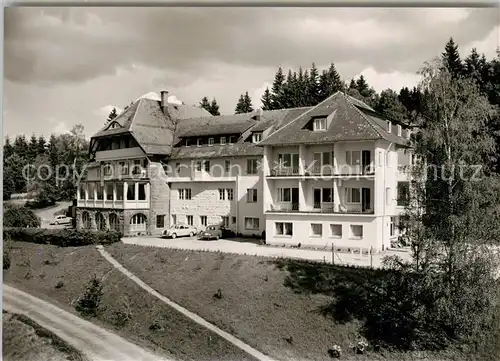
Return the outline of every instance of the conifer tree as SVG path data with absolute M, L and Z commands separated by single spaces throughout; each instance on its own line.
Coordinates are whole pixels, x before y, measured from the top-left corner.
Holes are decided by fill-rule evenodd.
M 322 101 L 338 91 L 341 91 L 343 88 L 343 83 L 340 76 L 337 71 L 335 67 L 334 63 L 331 63 L 329 69 L 322 72 L 319 83 L 320 93 L 319 101 Z
M 219 116 L 220 114 L 219 110 L 219 106 L 215 98 L 213 98 L 212 102 L 210 104 L 210 110 L 207 110 L 214 116 Z
M 284 94 L 285 78 L 282 67 L 279 67 L 276 74 L 275 75 L 272 87 L 272 99 L 273 109 L 281 109 L 285 106 L 283 106 Z
M 209 112 L 210 114 L 211 106 L 210 102 L 206 96 L 202 98 L 199 104 L 201 108 L 202 108 Z
M 442 54 L 442 59 L 443 65 L 449 72 L 453 77 L 458 77 L 464 75 L 464 67 L 461 59 L 459 54 L 458 47 L 451 37 L 445 46 L 445 50 Z
M 115 107 L 113 107 L 113 108 L 109 114 L 107 120 L 109 122 L 114 119 L 118 116 L 117 111 Z
M 261 99 L 261 101 L 263 105 L 262 109 L 265 110 L 270 110 L 274 109 L 273 106 L 272 95 L 267 86 L 266 89 Z
M 307 105 L 312 106 L 318 104 L 321 100 L 321 90 L 319 82 L 319 72 L 314 62 L 312 64 L 307 82 L 307 88 L 308 100 Z
M 235 109 L 235 113 L 237 114 L 248 113 L 253 111 L 253 107 L 251 102 L 251 98 L 246 91 L 245 94 L 241 94 Z

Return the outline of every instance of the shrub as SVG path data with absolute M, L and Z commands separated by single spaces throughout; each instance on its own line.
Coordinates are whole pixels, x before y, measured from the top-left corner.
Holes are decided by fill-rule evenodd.
M 49 244 L 64 247 L 74 247 L 98 244 L 110 244 L 119 242 L 121 238 L 121 234 L 116 231 L 96 231 L 73 229 L 55 229 L 33 228 L 4 228 L 3 232 L 4 238 L 9 237 L 13 240 L 41 244 Z
M 82 295 L 78 300 L 75 306 L 75 310 L 84 316 L 90 316 L 94 317 L 98 315 L 99 310 L 101 301 L 103 294 L 103 285 L 100 279 L 99 280 L 95 274 L 87 284 L 86 289 Z
M 40 227 L 41 222 L 39 217 L 31 210 L 25 207 L 16 206 L 12 205 L 4 206 L 3 227 L 28 227 L 35 228 Z
M 37 197 L 34 201 L 27 201 L 24 205 L 28 208 L 35 209 L 39 209 L 49 207 L 55 205 L 56 201 L 60 199 L 60 191 L 55 187 L 50 184 L 46 184 Z

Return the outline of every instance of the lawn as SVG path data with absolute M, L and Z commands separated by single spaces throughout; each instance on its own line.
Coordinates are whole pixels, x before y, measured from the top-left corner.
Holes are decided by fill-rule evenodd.
M 200 326 L 147 293 L 134 283 L 113 268 L 98 252 L 93 246 L 64 248 L 53 246 L 19 242 L 12 242 L 11 259 L 11 269 L 4 271 L 4 282 L 19 288 L 71 312 L 76 313 L 72 304 L 83 292 L 90 277 L 95 274 L 102 280 L 104 287 L 104 294 L 99 315 L 92 321 L 99 325 L 116 332 L 125 338 L 145 348 L 156 352 L 161 355 L 179 360 L 200 360 L 204 359 L 233 360 L 251 360 L 247 354 L 213 333 Z M 119 316 L 119 312 L 131 314 L 130 320 L 124 324 L 119 323 L 123 318 Z
M 339 320 L 331 307 L 335 295 L 331 286 L 344 274 L 361 281 L 382 276 L 381 271 L 350 269 L 325 264 L 313 265 L 298 261 L 282 261 L 260 257 L 204 252 L 151 248 L 117 243 L 106 248 L 117 260 L 157 291 L 263 352 L 279 360 L 331 360 L 328 350 L 335 345 L 340 345 L 343 351 L 342 360 L 471 360 L 462 357 L 456 352 L 425 353 L 388 351 L 379 349 L 364 355 L 356 354 L 349 346 L 359 341 L 360 320 Z
M 65 361 L 69 360 L 76 361 L 86 361 L 86 358 L 79 352 L 52 333 L 24 316 L 10 313 L 3 311 L 3 348 L 3 360 L 8 361 L 42 360 L 47 361 Z

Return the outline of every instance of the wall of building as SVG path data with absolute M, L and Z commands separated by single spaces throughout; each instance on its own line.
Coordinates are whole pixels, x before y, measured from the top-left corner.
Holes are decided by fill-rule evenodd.
M 265 229 L 265 218 L 263 212 L 263 179 L 261 171 L 260 175 L 250 176 L 242 176 L 237 178 L 237 191 L 238 207 L 237 211 L 238 215 L 237 217 L 238 221 L 237 233 L 250 236 L 254 235 L 258 235 L 260 236 Z M 259 218 L 259 227 L 255 229 L 247 229 L 245 222 L 245 218 Z M 247 189 L 252 189 L 250 188 L 257 189 L 257 202 L 247 202 Z
M 379 217 L 369 216 L 345 215 L 305 214 L 290 214 L 270 213 L 266 215 L 266 244 L 282 246 L 296 246 L 300 243 L 302 247 L 326 248 L 330 249 L 333 243 L 336 249 L 348 250 L 349 249 L 358 249 L 369 250 L 371 246 L 373 252 L 377 252 L 381 250 L 380 232 L 378 230 L 380 221 Z M 291 222 L 293 225 L 293 236 L 276 235 L 276 222 Z M 361 239 L 354 239 L 351 235 L 351 226 L 363 226 L 363 234 Z M 322 236 L 312 236 L 311 223 L 322 224 Z M 332 235 L 331 230 L 331 225 L 339 225 L 342 229 L 342 237 Z
M 162 166 L 159 162 L 151 162 L 149 166 L 150 182 L 150 201 L 151 207 L 147 218 L 150 219 L 149 232 L 153 235 L 161 235 L 164 229 L 170 227 L 170 194 L 171 190 L 168 184 L 167 176 Z M 157 216 L 164 216 L 164 223 L 163 227 L 157 227 Z

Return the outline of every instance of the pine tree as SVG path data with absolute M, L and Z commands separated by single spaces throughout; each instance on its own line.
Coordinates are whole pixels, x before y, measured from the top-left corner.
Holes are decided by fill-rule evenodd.
M 276 74 L 275 75 L 272 87 L 272 99 L 273 109 L 280 109 L 284 108 L 283 102 L 284 98 L 284 94 L 285 78 L 282 67 L 279 67 Z
M 38 137 L 38 154 L 44 154 L 46 151 L 47 144 L 46 140 L 43 135 L 42 135 Z
M 113 107 L 113 108 L 109 114 L 107 120 L 109 122 L 114 119 L 118 116 L 117 111 L 115 107 Z
M 320 93 L 319 102 L 324 100 L 335 93 L 335 92 L 343 90 L 344 86 L 340 76 L 337 71 L 334 63 L 331 63 L 329 69 L 322 72 L 319 83 Z
M 394 121 L 404 122 L 406 118 L 407 111 L 403 104 L 399 101 L 397 93 L 391 89 L 386 89 L 381 92 L 378 100 L 374 107 L 375 110 L 383 115 L 390 120 L 396 120 Z
M 210 105 L 210 109 L 209 112 L 214 116 L 219 116 L 220 114 L 219 110 L 219 106 L 215 98 L 214 97 Z
M 244 93 L 246 94 L 241 94 L 235 109 L 235 113 L 237 114 L 248 113 L 253 111 L 253 107 L 251 103 L 251 99 L 247 92 Z
M 443 66 L 446 68 L 453 77 L 458 77 L 464 75 L 464 67 L 460 57 L 458 49 L 458 45 L 454 44 L 453 38 L 450 38 L 446 45 L 445 44 L 445 49 L 442 55 Z
M 19 156 L 24 159 L 26 159 L 28 154 L 28 143 L 24 134 L 16 136 L 16 138 L 14 142 L 14 153 L 15 153 Z
M 266 89 L 261 99 L 261 101 L 263 105 L 262 109 L 265 110 L 270 110 L 274 109 L 273 106 L 272 95 L 267 86 Z
M 5 159 L 11 156 L 14 152 L 14 148 L 11 143 L 8 135 L 6 135 L 4 143 L 3 152 L 4 150 L 4 156 L 3 154 L 4 159 Z
M 28 160 L 31 164 L 33 162 L 36 157 L 38 153 L 38 140 L 35 134 L 33 133 L 30 139 L 28 146 Z
M 318 69 L 316 67 L 315 63 L 312 63 L 311 70 L 310 68 L 307 86 L 308 101 L 307 104 L 309 106 L 313 106 L 317 104 L 321 101 L 321 90 L 319 82 L 320 77 Z
M 208 96 L 207 98 L 206 96 L 202 98 L 199 104 L 200 106 L 200 107 L 204 109 L 210 113 L 211 109 L 211 105 L 209 99 L 208 101 Z

